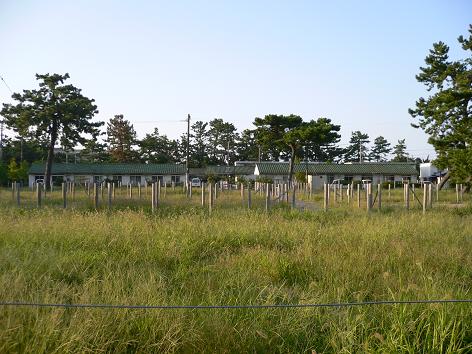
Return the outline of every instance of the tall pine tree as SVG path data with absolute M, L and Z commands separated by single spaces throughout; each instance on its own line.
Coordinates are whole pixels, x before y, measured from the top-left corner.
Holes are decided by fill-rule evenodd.
M 128 121 L 124 119 L 123 115 L 115 115 L 107 124 L 107 137 L 106 141 L 108 144 L 108 148 L 112 162 L 119 162 L 123 163 L 136 162 L 138 161 L 138 155 L 134 147 L 137 143 L 137 137 L 133 125 Z
M 349 143 L 350 145 L 345 149 L 344 158 L 344 162 L 365 162 L 368 158 L 368 151 L 367 144 L 370 142 L 368 134 L 357 131 L 353 131 Z
M 387 156 L 391 151 L 392 150 L 391 145 L 383 136 L 378 136 L 380 137 L 375 138 L 373 147 L 371 149 L 369 156 L 371 161 L 379 162 L 383 162 L 387 161 Z

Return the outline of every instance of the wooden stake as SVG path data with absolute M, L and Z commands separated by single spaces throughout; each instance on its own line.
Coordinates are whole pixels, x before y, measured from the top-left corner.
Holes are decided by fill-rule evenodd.
M 294 184 L 292 188 L 292 193 L 291 208 L 294 209 L 296 205 L 296 184 Z
M 358 208 L 361 208 L 361 196 L 360 183 L 358 183 L 357 186 L 357 200 Z
M 251 182 L 248 182 L 248 195 L 247 199 L 248 205 L 248 209 L 251 209 L 252 205 L 251 188 Z
M 265 210 L 267 213 L 270 209 L 270 187 L 269 183 L 266 183 L 266 191 L 265 206 Z
M 201 204 L 203 208 L 205 205 L 205 182 L 201 182 Z
M 152 213 L 155 213 L 157 207 L 156 196 L 157 198 L 156 183 L 154 182 L 152 182 L 151 187 L 151 199 Z
M 42 204 L 42 187 L 41 183 L 37 183 L 36 186 L 37 203 L 37 207 L 40 208 L 41 208 Z
M 327 211 L 328 209 L 328 196 L 329 186 L 325 183 L 324 182 L 323 189 L 323 198 L 324 210 Z
M 429 208 L 432 208 L 432 183 L 429 183 L 428 186 L 428 194 Z
M 406 210 L 409 210 L 410 206 L 410 194 L 409 183 L 405 183 L 404 185 L 405 193 L 405 204 Z
M 66 183 L 62 183 L 62 194 L 63 204 L 63 208 L 66 209 L 67 205 L 67 185 Z
M 382 185 L 379 183 L 377 187 L 378 189 L 377 188 L 378 192 L 377 195 L 378 209 L 380 210 L 382 207 Z
M 94 206 L 95 209 L 98 209 L 99 203 L 98 188 L 98 184 L 96 183 L 94 183 L 93 190 Z
M 108 209 L 111 209 L 112 205 L 112 200 L 114 189 L 114 184 L 109 182 L 107 185 L 107 199 Z
M 423 214 L 427 213 L 426 212 L 427 202 L 427 185 L 425 182 L 423 185 Z
M 213 207 L 213 193 L 214 187 L 212 183 L 210 181 L 209 186 L 209 199 L 208 203 L 209 209 L 209 213 L 211 214 Z
M 371 187 L 371 183 L 370 183 L 366 185 L 366 206 L 367 212 L 370 212 L 372 207 L 372 198 Z

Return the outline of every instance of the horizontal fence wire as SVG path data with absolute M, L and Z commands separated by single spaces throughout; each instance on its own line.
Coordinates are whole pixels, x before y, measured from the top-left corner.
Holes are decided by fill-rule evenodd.
M 363 306 L 384 305 L 400 305 L 423 304 L 438 304 L 461 303 L 472 303 L 472 299 L 435 299 L 433 300 L 394 300 L 376 301 L 354 302 L 299 304 L 277 304 L 233 305 L 122 305 L 106 304 L 54 303 L 17 302 L 0 302 L 0 306 L 23 307 L 38 307 L 61 308 L 87 308 L 110 309 L 160 309 L 164 310 L 183 309 L 193 309 L 197 310 L 212 309 L 255 309 L 288 308 L 334 308 Z

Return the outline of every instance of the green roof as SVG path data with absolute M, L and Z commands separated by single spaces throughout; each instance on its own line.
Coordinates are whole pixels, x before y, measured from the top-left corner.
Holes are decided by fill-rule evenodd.
M 407 176 L 412 175 L 418 175 L 415 163 L 391 163 L 356 163 L 342 164 L 320 163 L 306 163 L 295 164 L 294 168 L 294 172 L 306 172 L 313 175 L 335 174 L 344 175 L 372 175 L 376 174 L 387 175 L 403 175 Z M 288 175 L 289 163 L 260 162 L 256 164 L 260 175 Z
M 186 173 L 186 169 L 185 165 L 179 164 L 134 164 L 112 163 L 87 164 L 83 163 L 76 164 L 70 163 L 66 164 L 60 163 L 53 163 L 52 168 L 52 174 L 59 175 L 71 174 L 72 175 L 182 175 Z M 29 174 L 44 174 L 46 163 L 33 163 L 29 170 Z
M 205 172 L 208 175 L 232 175 L 236 176 L 247 175 L 253 175 L 255 167 L 253 166 L 207 166 Z

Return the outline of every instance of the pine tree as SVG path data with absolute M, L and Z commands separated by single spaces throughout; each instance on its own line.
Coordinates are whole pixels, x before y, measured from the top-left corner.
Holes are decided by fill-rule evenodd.
M 371 151 L 369 155 L 371 161 L 382 162 L 386 161 L 386 157 L 392 150 L 390 146 L 392 145 L 382 136 L 380 136 L 374 139 L 374 145 L 371 149 Z
M 449 47 L 443 42 L 434 43 L 425 60 L 426 66 L 420 68 L 420 72 L 416 77 L 417 81 L 424 84 L 429 94 L 426 98 L 419 98 L 414 109 L 410 109 L 409 113 L 418 120 L 418 124 L 411 124 L 416 128 L 422 128 L 429 136 L 428 142 L 433 145 L 437 153 L 437 157 L 434 162 L 436 166 L 442 169 L 448 168 L 449 171 L 442 183 L 446 182 L 450 176 L 456 181 L 464 181 L 468 184 L 467 188 L 470 188 L 472 177 L 472 48 L 472 25 L 470 25 L 468 38 L 461 36 L 457 39 L 465 53 L 465 57 L 460 60 L 449 60 Z
M 191 126 L 190 143 L 190 161 L 191 166 L 198 167 L 204 167 L 208 162 L 208 153 L 209 133 L 207 128 L 208 124 L 201 121 L 197 121 Z
M 111 158 L 112 161 L 125 163 L 126 162 L 137 162 L 139 157 L 133 147 L 137 144 L 137 137 L 133 125 L 128 121 L 124 119 L 123 115 L 115 115 L 107 124 L 107 139 L 108 147 Z
M 349 162 L 363 162 L 367 159 L 368 155 L 368 149 L 366 144 L 370 142 L 368 134 L 357 131 L 353 131 L 349 142 L 350 144 L 346 149 L 344 155 L 344 161 Z
M 172 141 L 168 139 L 166 135 L 160 135 L 157 127 L 152 134 L 146 134 L 145 138 L 139 141 L 141 161 L 148 163 L 168 163 L 175 162 L 174 157 L 174 152 L 175 146 Z
M 91 120 L 98 111 L 93 99 L 88 98 L 82 95 L 81 90 L 69 84 L 63 84 L 69 77 L 68 73 L 64 75 L 54 74 L 36 75 L 36 79 L 40 81 L 38 90 L 23 90 L 23 94 L 15 93 L 11 97 L 19 103 L 17 105 L 5 104 L 0 114 L 6 118 L 6 124 L 23 138 L 27 137 L 41 141 L 47 141 L 47 160 L 45 172 L 45 179 L 46 187 L 49 187 L 54 156 L 54 148 L 57 142 L 66 148 L 72 148 L 78 143 L 83 144 L 87 139 L 83 134 L 91 135 L 92 140 L 99 134 L 98 128 L 104 123 L 100 122 L 92 122 Z
M 406 153 L 406 148 L 405 139 L 400 139 L 397 144 L 393 148 L 393 152 L 394 158 L 391 160 L 394 162 L 408 162 L 409 158 L 409 156 L 407 152 Z

